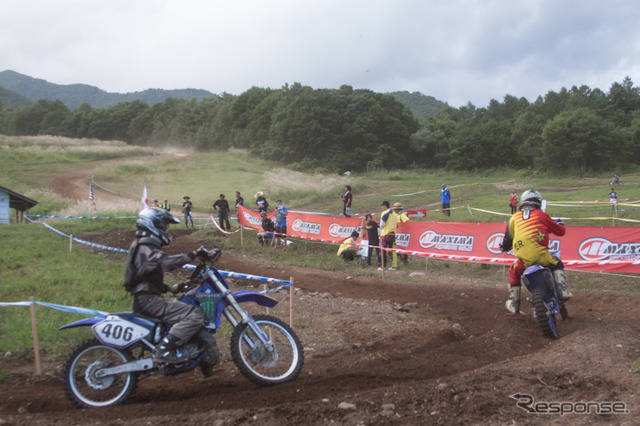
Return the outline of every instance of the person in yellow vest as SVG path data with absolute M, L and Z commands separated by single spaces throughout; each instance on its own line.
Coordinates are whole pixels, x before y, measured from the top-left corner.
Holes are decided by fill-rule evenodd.
M 168 199 L 165 198 L 163 203 L 161 207 L 167 211 L 169 211 L 171 210 L 170 203 L 169 204 Z
M 383 249 L 382 261 L 382 266 L 379 270 L 385 268 L 387 264 L 386 259 L 387 250 L 384 249 L 394 248 L 395 244 L 395 236 L 398 220 L 398 215 L 390 207 L 390 203 L 387 201 L 383 201 L 381 205 L 383 211 L 381 215 L 380 225 L 381 231 L 380 238 L 381 236 L 381 245 Z M 397 266 L 397 257 L 392 255 L 392 266 L 387 270 L 396 270 Z
M 357 243 L 357 239 L 359 238 L 359 234 L 357 231 L 353 231 L 350 237 L 343 241 L 338 250 L 337 255 L 342 257 L 345 263 L 355 260 L 356 254 L 360 249 Z
M 398 217 L 398 223 L 402 223 L 410 221 L 407 215 L 403 210 L 403 205 L 399 202 L 395 202 L 393 208 L 394 211 Z M 394 251 L 394 257 L 399 256 L 402 261 L 403 265 L 408 265 L 408 254 L 401 254 L 397 255 Z M 395 260 L 396 265 L 398 260 Z

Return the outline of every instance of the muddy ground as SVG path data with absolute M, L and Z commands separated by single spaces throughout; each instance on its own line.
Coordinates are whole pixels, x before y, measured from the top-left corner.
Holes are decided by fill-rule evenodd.
M 33 378 L 29 358 L 3 360 L 12 377 L 0 384 L 0 424 L 65 424 L 142 425 L 197 424 L 230 425 L 240 424 L 283 425 L 536 424 L 636 424 L 640 415 L 640 376 L 636 362 L 640 357 L 640 314 L 637 296 L 610 290 L 578 292 L 568 305 L 570 320 L 560 322 L 561 339 L 552 341 L 543 337 L 531 315 L 510 316 L 503 307 L 507 290 L 487 277 L 462 277 L 455 274 L 429 274 L 408 282 L 364 276 L 354 269 L 331 272 L 302 268 L 259 266 L 240 252 L 225 252 L 218 265 L 220 269 L 295 280 L 294 327 L 304 344 L 305 364 L 301 375 L 295 382 L 271 388 L 256 387 L 239 374 L 230 358 L 227 339 L 218 339 L 224 355 L 216 373 L 205 380 L 198 370 L 175 377 L 154 377 L 141 381 L 134 396 L 123 405 L 101 409 L 78 410 L 66 399 L 58 372 L 64 360 L 45 360 L 45 369 L 49 374 Z M 128 247 L 133 232 L 120 231 L 83 236 L 87 240 L 116 247 Z M 190 230 L 175 230 L 172 251 L 192 249 L 200 243 Z M 281 302 L 271 313 L 287 321 L 289 317 L 289 291 L 273 294 Z M 262 287 L 262 282 L 233 280 L 233 288 Z M 537 414 L 520 407 L 514 395 L 521 394 L 521 406 L 532 397 Z M 580 274 L 570 274 L 572 280 L 580 279 Z M 560 407 L 569 413 L 557 414 Z

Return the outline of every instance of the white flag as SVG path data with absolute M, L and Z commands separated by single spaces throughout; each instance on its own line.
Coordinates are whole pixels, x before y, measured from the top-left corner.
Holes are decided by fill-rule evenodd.
M 141 200 L 142 206 L 142 210 L 149 208 L 147 192 L 146 185 L 144 188 L 143 195 Z

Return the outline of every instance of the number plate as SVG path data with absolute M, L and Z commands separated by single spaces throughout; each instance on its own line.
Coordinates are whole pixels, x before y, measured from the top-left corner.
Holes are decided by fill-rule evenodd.
M 150 333 L 149 329 L 118 317 L 113 316 L 109 316 L 106 320 L 92 326 L 93 331 L 100 341 L 105 344 L 116 347 L 123 348 L 143 338 Z

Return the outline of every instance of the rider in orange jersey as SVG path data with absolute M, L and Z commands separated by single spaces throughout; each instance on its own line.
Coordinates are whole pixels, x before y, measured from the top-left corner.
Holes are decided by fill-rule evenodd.
M 521 277 L 527 267 L 534 264 L 538 264 L 549 267 L 553 272 L 556 283 L 559 298 L 566 300 L 572 297 L 571 292 L 565 286 L 564 266 L 561 260 L 550 253 L 548 246 L 550 233 L 560 236 L 565 235 L 566 229 L 563 223 L 554 221 L 548 214 L 541 210 L 542 198 L 539 192 L 532 190 L 526 190 L 521 197 L 520 211 L 511 216 L 504 238 L 502 251 L 512 250 L 517 259 L 511 267 L 509 272 L 510 292 L 510 298 L 506 303 L 506 308 L 513 313 L 519 313 L 521 286 Z

